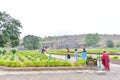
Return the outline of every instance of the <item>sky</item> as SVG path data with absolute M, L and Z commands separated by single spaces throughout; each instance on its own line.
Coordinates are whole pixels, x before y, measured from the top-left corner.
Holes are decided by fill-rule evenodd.
M 21 39 L 27 35 L 33 35 L 42 37 L 51 36 L 71 35 L 75 35 L 92 33 L 107 34 L 120 34 L 120 0 L 0 0 L 0 11 L 4 11 L 9 14 L 14 18 L 19 20 L 20 21 L 23 28 L 20 30 L 22 33 L 20 36 Z

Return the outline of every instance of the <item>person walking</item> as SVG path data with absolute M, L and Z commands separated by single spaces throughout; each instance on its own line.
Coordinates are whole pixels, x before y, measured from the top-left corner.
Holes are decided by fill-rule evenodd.
M 47 51 L 45 46 L 43 49 L 44 54 L 46 54 Z
M 110 61 L 108 53 L 105 51 L 103 51 L 101 58 L 102 63 L 104 67 L 104 69 L 109 71 L 110 69 L 109 63 Z
M 85 60 L 87 59 L 87 52 L 85 48 L 83 48 L 83 50 L 80 54 L 81 58 Z
M 66 53 L 67 59 L 70 59 L 71 58 L 70 53 L 69 47 L 68 49 L 67 47 L 67 52 Z
M 74 51 L 75 62 L 77 59 L 78 61 L 78 52 L 76 48 Z

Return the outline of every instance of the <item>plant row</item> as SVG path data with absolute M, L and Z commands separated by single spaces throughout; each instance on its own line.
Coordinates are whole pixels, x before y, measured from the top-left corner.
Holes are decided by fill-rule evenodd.
M 30 51 L 25 50 L 27 51 L 18 51 L 14 54 L 10 52 L 8 52 L 4 55 L 0 55 L 0 66 L 16 67 L 51 67 L 55 66 L 53 67 L 58 66 L 79 66 L 83 65 L 81 66 L 85 65 L 85 61 L 83 60 L 79 60 L 75 63 L 71 62 L 67 60 L 62 60 L 56 59 L 49 57 L 46 56 L 46 55 L 39 53 L 37 52 L 39 51 L 28 50 Z

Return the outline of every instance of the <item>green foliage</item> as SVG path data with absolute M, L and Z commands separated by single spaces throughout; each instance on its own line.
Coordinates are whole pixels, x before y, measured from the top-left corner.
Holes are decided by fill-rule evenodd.
M 8 67 L 21 67 L 23 65 L 18 61 L 4 61 L 4 65 Z
M 81 59 L 77 60 L 77 61 L 73 63 L 73 66 L 85 66 L 86 65 L 86 61 L 82 59 Z
M 39 66 L 44 67 L 48 67 L 51 66 L 51 67 L 55 66 L 53 67 L 58 66 L 72 66 L 72 63 L 68 61 L 58 60 L 49 60 L 51 61 L 47 60 L 43 60 L 39 61 L 25 61 L 23 62 L 23 66 L 27 66 L 31 67 L 35 66 L 33 67 L 39 67 Z
M 5 54 L 5 55 L 0 57 L 0 65 L 4 66 L 13 67 L 19 67 L 23 66 L 30 67 L 41 67 L 39 66 L 44 67 L 48 67 L 51 66 L 49 67 L 55 66 L 53 67 L 58 66 L 73 66 L 73 65 L 70 61 L 64 60 L 59 60 L 52 58 L 49 60 L 47 56 L 43 54 L 42 54 L 35 53 L 39 51 L 32 51 L 34 50 L 29 51 L 25 51 L 21 50 L 23 51 L 18 51 L 18 54 L 10 54 L 12 53 Z M 18 56 L 19 60 L 15 61 L 16 56 Z M 23 60 L 23 58 L 26 58 L 26 60 Z M 31 58 L 26 57 L 29 56 L 30 57 L 31 55 Z M 34 59 L 31 59 L 32 58 Z
M 106 44 L 107 44 L 107 47 L 112 48 L 114 47 L 114 42 L 112 40 L 108 40 Z
M 40 56 L 40 60 L 43 60 L 48 58 L 46 55 L 42 54 Z
M 116 59 L 120 58 L 118 57 L 120 56 L 114 56 L 111 58 Z
M 12 54 L 10 58 L 11 61 L 15 60 L 14 59 L 14 55 Z
M 21 62 L 25 61 L 22 55 L 21 54 L 17 54 L 18 57 L 20 61 L 23 61 Z
M 4 55 L 7 51 L 4 47 L 3 49 L 3 53 Z
M 3 66 L 5 65 L 5 60 L 0 60 L 0 65 Z
M 0 12 L 0 46 L 3 47 L 8 43 L 10 43 L 12 48 L 13 47 L 14 47 L 18 45 L 19 43 L 19 39 L 21 32 L 20 33 L 20 28 L 22 28 L 20 21 L 13 18 L 8 14 L 5 12 Z
M 116 47 L 120 47 L 120 41 L 119 41 L 116 46 Z
M 12 47 L 11 51 L 14 55 L 17 51 L 17 49 L 13 48 Z
M 25 36 L 23 39 L 23 44 L 25 47 L 26 48 L 31 50 L 38 49 L 40 45 L 39 42 L 39 37 L 32 35 L 27 35 L 29 36 Z
M 77 62 L 71 62 L 67 60 L 60 60 L 52 58 L 50 60 L 46 55 L 42 54 L 38 54 L 38 51 L 40 50 L 21 50 L 16 52 L 18 53 L 16 54 L 12 54 L 12 52 L 9 52 L 3 56 L 0 56 L 0 65 L 5 66 L 20 66 L 35 67 L 49 67 L 50 65 L 50 67 L 54 66 L 52 67 L 57 66 L 55 67 L 60 66 L 84 66 L 86 62 L 86 61 L 81 59 L 76 61 Z M 60 50 L 56 49 L 57 50 L 53 50 L 53 53 L 57 53 L 61 54 L 59 53 L 64 54 L 66 51 L 66 49 L 62 50 L 64 49 Z M 87 48 L 87 53 L 88 51 L 93 52 L 95 51 L 96 52 L 101 52 L 104 50 L 102 49 L 92 49 L 91 51 Z M 118 49 L 110 49 L 112 48 L 108 49 L 110 48 L 106 49 L 106 51 L 110 51 L 114 52 Z M 93 59 L 94 57 L 93 55 L 91 56 L 92 55 L 88 56 L 89 59 Z M 48 52 L 52 53 L 52 49 L 51 51 Z M 115 58 L 117 58 L 116 56 Z M 71 50 L 72 52 L 72 49 Z
M 1 66 L 14 67 L 19 67 L 24 66 L 20 63 L 22 62 L 16 61 L 12 61 L 0 60 L 0 64 Z
M 4 54 L 8 51 L 4 48 L 0 49 L 0 54 Z
M 97 34 L 87 34 L 85 37 L 85 41 L 86 45 L 95 47 L 99 45 L 98 44 L 101 38 L 100 38 L 99 34 L 95 33 Z
M 90 55 L 91 56 L 87 56 L 87 59 L 92 59 L 94 58 Z
M 4 53 L 3 52 L 2 48 L 1 50 L 0 48 L 0 54 Z
M 23 62 L 23 66 L 29 67 L 27 66 L 32 67 L 33 66 L 32 61 L 25 61 Z

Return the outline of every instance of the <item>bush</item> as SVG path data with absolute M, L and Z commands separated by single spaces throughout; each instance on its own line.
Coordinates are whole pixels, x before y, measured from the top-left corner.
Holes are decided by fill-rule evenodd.
M 21 62 L 17 61 L 12 61 L 0 60 L 0 66 L 4 66 L 11 67 L 21 67 L 22 66 Z
M 3 66 L 4 66 L 5 62 L 5 60 L 0 60 L 0 65 Z
M 82 66 L 86 65 L 86 60 L 80 59 L 75 62 L 77 63 L 74 63 L 74 66 Z
M 10 67 L 21 67 L 23 65 L 18 61 L 5 61 L 4 64 L 5 66 Z
M 14 59 L 14 55 L 11 55 L 10 58 L 11 61 L 15 60 Z
M 40 61 L 32 61 L 33 66 L 38 67 L 40 66 Z
M 4 55 L 7 51 L 7 50 L 3 48 L 3 53 Z
M 113 59 L 118 59 L 120 57 L 118 56 L 113 56 Z
M 18 50 L 14 48 L 11 50 L 14 55 L 17 51 Z
M 33 65 L 32 61 L 24 61 L 23 64 L 23 66 L 28 67 L 32 67 Z
M 114 42 L 112 40 L 108 40 L 106 44 L 108 46 L 106 47 L 113 48 L 114 46 Z
M 1 50 L 0 48 L 0 54 L 4 53 L 3 52 L 2 48 Z
M 86 57 L 88 58 L 86 59 L 93 59 L 91 55 Z

